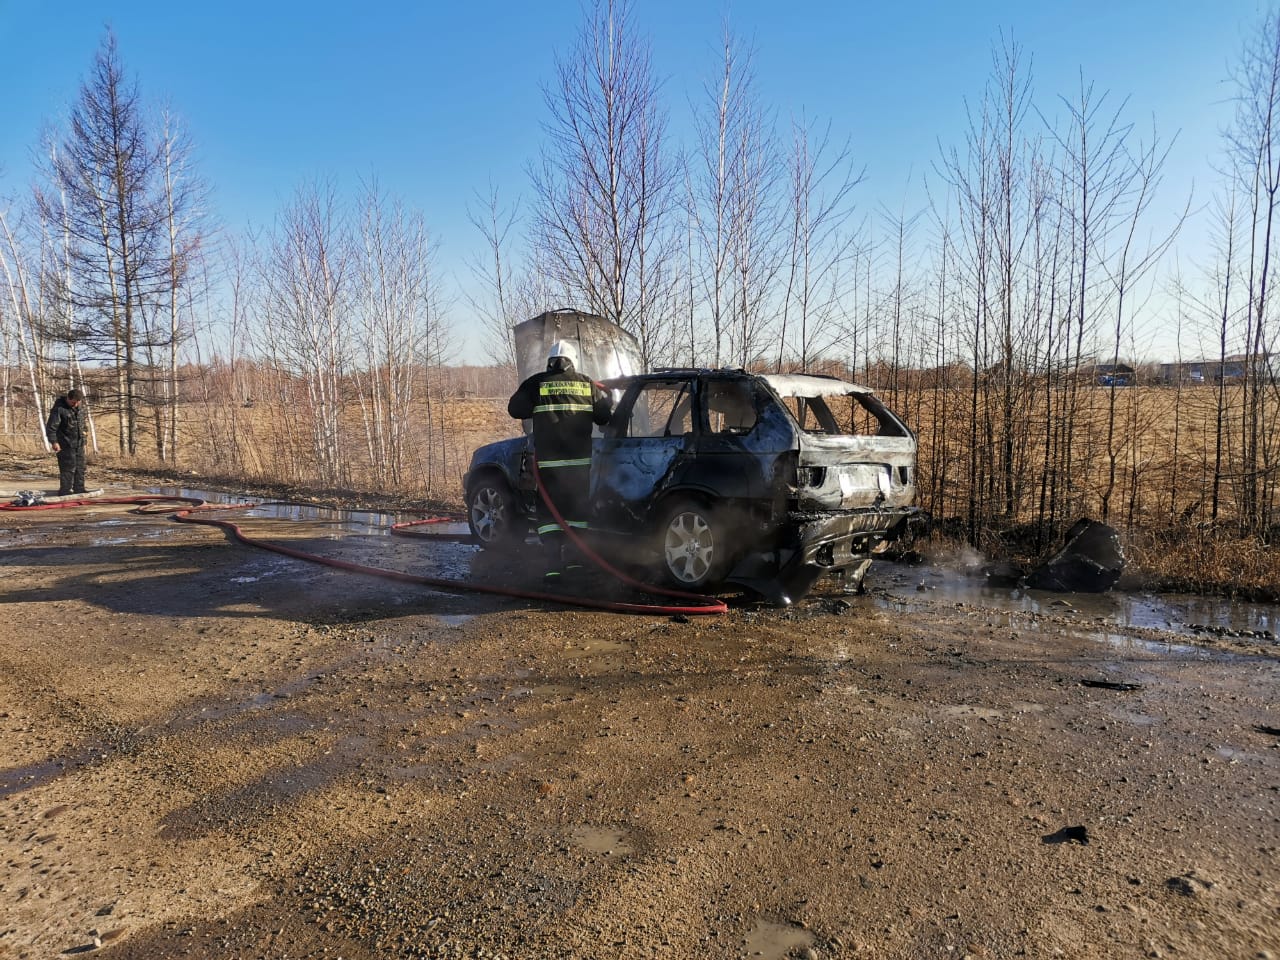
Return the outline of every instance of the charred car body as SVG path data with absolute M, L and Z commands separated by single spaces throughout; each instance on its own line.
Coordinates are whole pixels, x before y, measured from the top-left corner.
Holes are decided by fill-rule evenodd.
M 916 440 L 909 429 L 865 387 L 823 376 L 753 374 L 741 370 L 667 369 L 604 379 L 616 400 L 613 417 L 593 442 L 591 481 L 591 537 L 609 555 L 611 542 L 625 542 L 629 559 L 660 569 L 670 584 L 695 591 L 727 582 L 745 586 L 780 604 L 800 597 L 825 573 L 843 576 L 848 586 L 859 586 L 874 552 L 902 534 L 914 512 Z M 481 546 L 512 545 L 528 536 L 536 495 L 528 436 L 483 446 L 474 452 L 464 483 L 470 528 Z

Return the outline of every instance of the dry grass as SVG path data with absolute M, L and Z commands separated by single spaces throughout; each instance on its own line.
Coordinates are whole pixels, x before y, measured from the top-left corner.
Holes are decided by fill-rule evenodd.
M 389 479 L 384 463 L 375 465 L 368 446 L 361 406 L 353 402 L 344 410 L 343 423 L 346 473 L 338 483 L 322 484 L 312 449 L 309 414 L 305 407 L 259 403 L 248 406 L 188 401 L 179 407 L 179 463 L 162 462 L 156 449 L 154 425 L 149 421 L 140 422 L 136 457 L 126 458 L 119 454 L 116 417 L 112 411 L 95 411 L 99 459 L 120 469 L 135 468 L 149 472 L 246 481 L 257 487 L 386 495 L 461 504 L 461 479 L 474 447 L 518 434 L 520 425 L 507 416 L 505 399 L 461 398 L 433 404 L 429 421 L 424 410 L 406 411 L 409 439 L 401 453 L 400 479 Z M 32 438 L 8 444 L 14 451 L 35 454 L 41 449 Z
M 1169 527 L 1164 529 L 1130 531 L 1128 553 L 1143 585 L 1151 589 L 1197 593 L 1268 602 L 1280 602 L 1280 566 L 1275 549 L 1254 538 L 1237 536 L 1225 531 Z
M 1152 587 L 1280 600 L 1280 564 L 1271 546 L 1230 532 L 1236 492 L 1232 480 L 1223 484 L 1218 523 L 1208 522 L 1215 443 L 1215 389 L 1210 386 L 1167 388 L 1082 389 L 1076 421 L 1076 486 L 1069 515 L 1059 518 L 1063 529 L 1080 516 L 1097 517 L 1110 470 L 1106 428 L 1109 402 L 1117 402 L 1117 432 L 1110 443 L 1119 474 L 1112 496 L 1111 522 L 1122 530 L 1139 580 Z M 350 404 L 345 417 L 349 471 L 341 484 L 318 484 L 309 451 L 310 437 L 306 409 L 260 403 L 250 406 L 188 402 L 180 410 L 180 462 L 176 465 L 159 463 L 147 422 L 142 425 L 138 457 L 126 461 L 115 455 L 115 419 L 110 413 L 98 412 L 99 463 L 221 489 L 252 489 L 369 504 L 461 506 L 461 478 L 473 449 L 485 443 L 519 434 L 519 424 L 506 416 L 506 397 L 465 397 L 434 403 L 429 422 L 422 407 L 404 413 L 413 418 L 411 449 L 404 451 L 405 473 L 398 483 L 379 478 L 367 452 L 360 407 Z M 968 460 L 964 397 L 938 388 L 891 400 L 920 437 L 920 504 L 938 517 L 962 516 L 969 496 L 962 470 Z M 981 530 L 978 547 L 992 559 L 1031 560 L 1036 551 L 1018 526 L 1034 515 L 1035 485 L 1023 489 L 1021 515 L 998 529 Z M 1023 411 L 1027 439 L 1018 453 L 1031 468 L 1043 457 L 1039 438 L 1048 434 L 1045 414 L 1032 403 Z M 0 448 L 39 457 L 43 453 L 34 438 L 0 437 Z M 1056 547 L 1055 531 L 1046 531 L 1035 544 L 1041 554 Z M 947 483 L 931 488 L 929 480 L 947 465 Z M 1238 389 L 1229 388 L 1227 401 L 1238 404 Z

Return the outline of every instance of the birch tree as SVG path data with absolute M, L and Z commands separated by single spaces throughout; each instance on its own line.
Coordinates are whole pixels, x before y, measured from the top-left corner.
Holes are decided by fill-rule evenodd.
M 1257 30 L 1247 36 L 1235 74 L 1236 116 L 1227 136 L 1233 177 L 1245 210 L 1241 254 L 1243 270 L 1241 295 L 1247 304 L 1243 329 L 1236 335 L 1245 355 L 1242 410 L 1239 424 L 1240 456 L 1236 471 L 1241 523 L 1246 531 L 1257 533 L 1268 531 L 1274 522 L 1276 487 L 1272 474 L 1280 457 L 1280 431 L 1276 420 L 1280 402 L 1269 361 L 1274 322 L 1273 288 L 1276 277 L 1276 230 L 1280 199 L 1280 10 L 1274 9 L 1265 14 Z
M 850 195 L 864 175 L 854 167 L 849 146 L 832 147 L 829 124 L 820 134 L 802 117 L 792 122 L 792 151 L 788 162 L 790 189 L 788 200 L 789 241 L 786 253 L 786 284 L 782 302 L 777 369 L 781 369 L 788 348 L 802 371 L 828 347 L 835 324 L 835 313 L 844 294 L 842 271 L 847 267 L 854 236 L 847 228 L 853 212 Z
M 536 259 L 571 299 L 637 335 L 646 367 L 670 346 L 672 318 L 661 313 L 665 291 L 672 289 L 674 247 L 669 235 L 677 228 L 671 217 L 675 169 L 667 153 L 665 110 L 661 109 L 647 42 L 634 29 L 628 0 L 601 0 L 588 10 L 583 32 L 568 55 L 558 60 L 555 84 L 545 90 L 547 142 L 540 161 L 531 172 L 535 196 L 533 230 Z
M 484 354 L 494 364 L 514 371 L 516 367 L 515 347 L 512 329 L 519 320 L 514 312 L 513 300 L 516 283 L 510 257 L 510 235 L 518 216 L 518 207 L 502 208 L 497 188 L 491 185 L 489 193 L 483 197 L 477 194 L 475 204 L 468 206 L 468 218 L 484 239 L 485 253 L 471 260 L 471 272 L 483 294 L 469 294 L 468 299 L 476 313 L 480 316 L 484 331 Z
M 767 236 L 759 226 L 767 206 L 767 192 L 776 178 L 776 150 L 768 130 L 767 121 L 756 95 L 750 52 L 726 27 L 722 36 L 720 69 L 714 81 L 704 85 L 702 98 L 694 103 L 693 115 L 696 143 L 686 165 L 685 187 L 689 212 L 687 235 L 690 291 L 689 332 L 689 362 L 709 361 L 715 367 L 753 351 L 756 338 L 750 332 L 758 318 L 749 308 L 757 301 L 751 292 L 760 288 L 757 265 L 767 269 L 769 259 L 759 248 Z M 709 349 L 698 346 L 705 339 Z
M 300 188 L 291 204 L 279 215 L 262 267 L 263 296 L 259 348 L 288 380 L 289 388 L 273 401 L 284 428 L 278 453 L 288 458 L 294 471 L 313 463 L 318 480 L 331 484 L 345 482 L 351 470 L 345 457 L 343 419 L 344 379 L 351 369 L 353 340 L 349 319 L 351 257 L 348 231 L 331 184 L 315 184 Z M 310 440 L 309 452 L 299 444 L 305 438 Z
M 399 486 L 409 480 L 413 440 L 414 410 L 418 400 L 420 362 L 429 354 L 431 327 L 437 316 L 437 297 L 432 270 L 434 248 L 422 215 L 384 194 L 375 183 L 369 183 L 360 201 L 358 237 L 353 274 L 353 305 L 358 321 L 357 341 L 360 347 L 360 396 L 364 418 L 367 451 L 374 481 L 381 486 Z M 421 383 L 422 390 L 429 390 L 429 383 Z

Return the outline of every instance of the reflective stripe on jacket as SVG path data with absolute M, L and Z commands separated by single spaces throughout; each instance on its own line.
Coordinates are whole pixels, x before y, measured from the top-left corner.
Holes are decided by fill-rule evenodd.
M 570 369 L 536 374 L 524 381 L 510 399 L 507 411 L 516 419 L 532 418 L 534 443 L 539 466 L 559 467 L 586 466 L 590 464 L 592 423 L 604 425 L 608 421 L 612 406 L 608 393 L 588 378 Z

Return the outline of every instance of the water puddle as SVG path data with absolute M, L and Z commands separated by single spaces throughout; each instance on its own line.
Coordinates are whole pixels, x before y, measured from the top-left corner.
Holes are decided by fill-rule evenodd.
M 142 526 L 130 531 L 128 536 L 117 536 L 97 537 L 90 540 L 89 544 L 95 547 L 119 545 L 136 543 L 141 541 L 161 539 L 172 537 L 176 532 L 175 528 L 167 526 Z
M 565 650 L 575 653 L 598 654 L 610 654 L 626 652 L 630 650 L 630 644 L 620 641 L 607 640 L 600 638 L 588 637 L 580 641 L 566 642 L 564 646 Z
M 173 487 L 151 487 L 147 492 L 158 495 L 197 498 L 212 504 L 238 506 L 247 503 L 258 503 L 253 508 L 236 510 L 236 520 L 285 521 L 296 524 L 300 523 L 319 528 L 329 528 L 328 536 L 336 536 L 341 533 L 382 536 L 388 534 L 391 526 L 397 519 L 394 514 L 378 511 L 343 510 L 317 505 L 289 502 L 258 501 L 254 498 L 203 490 Z
M 1191 644 L 1177 644 L 1176 638 L 1210 638 L 1217 636 L 1251 639 L 1280 646 L 1280 606 L 1179 594 L 1157 595 L 1114 592 L 1103 594 L 1062 594 L 1014 588 L 990 588 L 983 579 L 952 568 L 928 567 L 887 577 L 893 593 L 877 597 L 877 606 L 895 613 L 909 613 L 924 606 L 951 605 L 961 608 L 968 606 L 1005 614 L 1052 618 L 1059 624 L 1076 620 L 1090 638 L 1119 648 L 1166 654 L 1203 655 L 1203 649 Z M 1175 640 L 1155 640 L 1132 635 L 1134 630 L 1156 631 L 1173 635 Z
M 812 945 L 814 941 L 813 933 L 798 926 L 781 924 L 758 918 L 754 927 L 747 936 L 745 944 L 745 955 L 749 958 L 763 958 L 763 960 L 783 960 L 795 952 Z
M 570 838 L 575 845 L 590 852 L 611 856 L 622 856 L 632 853 L 633 849 L 628 840 L 626 832 L 615 828 L 590 825 L 577 825 L 570 830 Z
M 475 619 L 475 615 L 465 614 L 459 614 L 451 615 L 439 614 L 434 618 L 446 626 L 453 628 L 459 628 L 465 624 Z
M 331 672 L 331 667 L 307 673 L 279 683 L 271 690 L 260 691 L 238 700 L 227 698 L 221 703 L 214 704 L 208 703 L 192 705 L 198 709 L 185 710 L 171 718 L 165 725 L 167 734 L 191 728 L 198 724 L 221 721 L 227 718 L 264 710 L 283 701 L 289 700 L 308 691 L 320 680 Z
M 391 536 L 391 526 L 406 519 L 390 511 L 347 510 L 296 502 L 260 502 L 254 498 L 183 487 L 151 487 L 148 492 L 158 495 L 197 498 L 209 504 L 238 508 L 224 513 L 211 511 L 213 517 L 234 521 L 248 537 L 272 541 L 330 541 L 341 544 L 340 553 L 326 547 L 316 550 L 318 555 L 362 565 L 408 572 L 435 579 L 464 582 L 472 580 L 473 566 L 482 555 L 470 540 L 470 533 L 465 522 L 424 524 L 406 528 L 410 536 Z M 230 582 L 250 585 L 270 573 L 245 573 Z M 465 620 L 444 620 L 448 626 L 459 627 Z M 410 603 L 414 598 L 407 593 L 399 602 Z
M 1214 653 L 1206 648 L 1176 643 L 1171 640 L 1155 640 L 1137 637 L 1130 635 L 1104 631 L 1100 632 L 1093 631 L 1083 634 L 1088 638 L 1126 652 L 1140 652 L 1196 658 L 1208 658 Z
M 471 541 L 472 535 L 468 524 L 464 521 L 447 521 L 442 522 L 416 525 L 402 528 L 399 534 L 426 539 L 433 539 L 445 541 L 454 540 Z
M 105 758 L 111 750 L 104 744 L 90 744 L 74 752 L 20 767 L 0 770 L 0 800 L 14 794 L 47 784 L 67 774 Z

